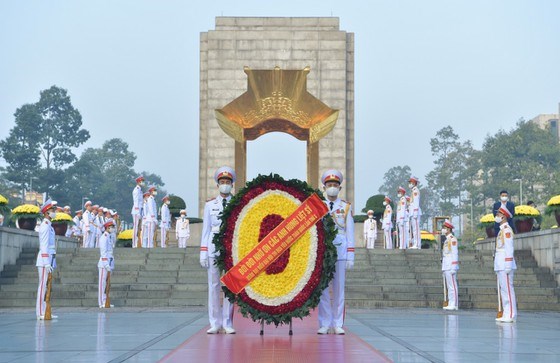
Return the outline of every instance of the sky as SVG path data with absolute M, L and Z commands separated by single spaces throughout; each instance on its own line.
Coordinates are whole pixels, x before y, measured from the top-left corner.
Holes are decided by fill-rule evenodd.
M 13 113 L 24 104 L 38 102 L 40 91 L 55 85 L 67 89 L 73 104 L 83 116 L 83 128 L 89 130 L 91 137 L 76 153 L 88 147 L 100 148 L 104 141 L 116 137 L 123 139 L 137 156 L 135 170 L 152 172 L 161 176 L 168 192 L 180 196 L 186 201 L 190 216 L 198 216 L 199 33 L 214 29 L 216 16 L 240 16 L 339 17 L 341 30 L 355 33 L 355 211 L 361 210 L 369 196 L 377 194 L 385 173 L 391 167 L 408 165 L 421 180 L 434 167 L 429 142 L 440 128 L 451 125 L 462 141 L 471 140 L 476 148 L 481 148 L 485 138 L 501 129 L 511 130 L 520 118 L 530 119 L 541 113 L 557 113 L 560 96 L 560 2 L 553 0 L 385 1 L 224 1 L 160 1 L 0 0 L 0 139 L 4 139 L 15 125 Z M 272 133 L 248 143 L 248 180 L 260 173 L 276 172 L 285 177 L 305 179 L 305 144 L 285 134 Z M 291 162 L 282 163 L 269 163 L 280 158 Z

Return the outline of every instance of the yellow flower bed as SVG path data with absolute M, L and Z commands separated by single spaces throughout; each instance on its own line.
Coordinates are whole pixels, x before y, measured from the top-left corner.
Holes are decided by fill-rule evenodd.
M 4 205 L 8 203 L 8 199 L 4 197 L 4 196 L 0 194 L 0 205 Z
M 421 230 L 421 240 L 430 241 L 434 241 L 436 240 L 434 235 L 431 233 L 427 231 Z
M 556 195 L 551 198 L 550 199 L 547 203 L 548 206 L 553 205 L 560 205 L 560 195 Z
M 540 215 L 539 211 L 535 208 L 525 205 L 520 205 L 515 207 L 515 212 L 516 216 L 538 216 Z
M 39 214 L 41 209 L 37 206 L 29 204 L 24 204 L 19 206 L 18 206 L 12 210 L 12 214 Z
M 128 229 L 119 233 L 117 237 L 118 240 L 132 240 L 133 234 L 133 229 Z
M 73 222 L 73 221 L 72 217 L 68 214 L 63 212 L 57 212 L 55 218 L 51 220 L 53 221 L 51 222 Z
M 480 223 L 495 223 L 495 218 L 493 214 L 491 213 L 485 215 L 480 219 Z

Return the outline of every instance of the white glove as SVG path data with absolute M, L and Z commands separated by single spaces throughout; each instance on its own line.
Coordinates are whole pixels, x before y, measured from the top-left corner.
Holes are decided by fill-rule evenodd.
M 512 270 L 510 269 L 506 269 L 505 272 L 506 274 L 510 274 Z
M 53 271 L 53 267 L 50 265 L 45 265 L 44 268 L 46 269 L 47 273 L 52 273 Z
M 108 264 L 104 266 L 104 269 L 108 272 L 112 271 L 111 270 L 110 265 Z
M 350 270 L 353 269 L 354 265 L 354 261 L 352 260 L 347 260 L 346 263 L 346 270 Z
M 209 263 L 208 258 L 200 258 L 200 263 L 201 267 L 202 267 L 206 269 L 210 268 L 209 267 Z

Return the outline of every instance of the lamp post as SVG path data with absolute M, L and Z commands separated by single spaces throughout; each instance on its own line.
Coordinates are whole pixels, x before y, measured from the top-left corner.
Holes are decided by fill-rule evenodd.
M 522 195 L 523 191 L 522 186 L 523 178 L 521 177 L 519 178 L 513 179 L 513 181 L 519 181 L 520 185 L 520 200 L 519 204 L 522 205 L 523 205 L 523 193 Z

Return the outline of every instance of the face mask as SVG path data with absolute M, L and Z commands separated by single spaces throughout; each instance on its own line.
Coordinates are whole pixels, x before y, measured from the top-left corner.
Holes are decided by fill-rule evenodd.
M 145 182 L 143 181 L 139 183 L 141 187 L 142 186 L 145 186 Z
M 337 196 L 339 192 L 339 188 L 337 187 L 330 187 L 326 189 L 326 194 L 331 197 L 335 197 Z
M 56 216 L 56 212 L 51 211 L 50 210 L 48 214 L 51 219 L 54 219 Z
M 413 188 L 414 186 L 414 184 L 413 183 L 409 183 L 409 188 Z
M 114 233 L 115 230 L 114 227 L 109 227 L 108 230 L 109 233 Z
M 227 195 L 230 194 L 230 193 L 232 189 L 232 185 L 230 184 L 221 184 L 220 183 L 219 188 L 220 193 Z
M 387 204 L 387 203 L 385 200 L 383 203 L 383 206 L 386 206 Z
M 446 235 L 447 233 L 447 229 L 446 228 L 442 228 L 441 233 L 443 234 L 441 235 Z
M 156 196 L 154 195 L 157 195 L 157 191 L 153 191 L 152 194 L 152 195 Z
M 400 199 L 403 195 L 402 194 L 402 193 L 399 193 L 397 194 Z
M 373 216 L 372 215 L 368 215 L 368 216 L 369 219 L 373 219 Z
M 504 202 L 508 201 L 508 197 L 506 196 L 501 196 L 500 198 L 502 202 Z
M 502 217 L 496 216 L 495 218 L 495 222 L 497 223 L 501 223 L 502 219 Z
M 170 203 L 170 201 L 166 201 L 166 205 L 169 205 Z
M 181 215 L 181 218 L 184 220 L 186 217 L 186 215 Z

